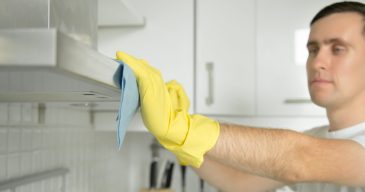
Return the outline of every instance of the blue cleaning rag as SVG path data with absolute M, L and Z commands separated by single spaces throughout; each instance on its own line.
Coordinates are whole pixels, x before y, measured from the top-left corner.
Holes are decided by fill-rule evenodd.
M 139 107 L 139 95 L 137 83 L 136 79 L 133 72 L 128 65 L 124 64 L 122 61 L 116 60 L 120 64 L 113 77 L 114 82 L 121 90 L 121 99 L 118 113 L 117 118 L 117 141 L 120 149 L 122 145 L 125 136 L 126 130 L 130 124 Z

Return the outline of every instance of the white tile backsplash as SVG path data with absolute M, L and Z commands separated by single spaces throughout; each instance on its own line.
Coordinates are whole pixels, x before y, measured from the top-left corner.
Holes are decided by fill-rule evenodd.
M 42 164 L 43 166 L 42 151 L 38 150 L 39 151 L 33 151 L 32 154 L 32 172 L 42 171 L 43 169 Z
M 20 167 L 20 154 L 18 153 L 13 153 L 8 155 L 7 164 L 7 177 L 8 179 L 17 177 L 21 176 Z
M 2 89 L 2 91 L 7 91 L 9 87 L 9 73 L 6 71 L 0 71 L 0 85 Z
M 51 148 L 52 149 L 47 149 L 42 151 L 42 155 L 41 159 L 43 160 L 43 164 L 42 165 L 45 169 L 50 168 L 55 168 L 54 162 L 55 160 L 53 154 L 53 149 Z
M 130 132 L 126 134 L 125 140 L 122 149 L 118 150 L 115 132 L 96 132 L 92 127 L 88 110 L 67 107 L 53 103 L 46 105 L 44 124 L 38 124 L 34 117 L 38 117 L 37 104 L 12 103 L 8 104 L 2 103 L 0 107 L 0 114 L 9 114 L 7 118 L 0 119 L 0 181 L 48 170 L 58 167 L 64 167 L 70 170 L 66 177 L 66 192 L 97 192 L 101 191 L 116 192 L 137 192 L 142 188 L 148 186 L 148 171 L 151 158 L 150 145 L 153 138 L 149 133 L 140 133 Z M 56 178 L 34 183 L 17 189 L 17 191 L 47 192 L 60 191 L 60 179 Z M 173 186 L 176 192 L 180 192 L 178 177 L 176 177 Z M 191 191 L 197 191 L 195 185 Z M 196 180 L 197 176 L 191 179 Z
M 54 137 L 55 133 L 53 132 L 53 128 L 46 128 L 43 130 L 44 138 L 44 147 L 50 148 L 54 148 L 54 142 L 55 144 Z
M 30 192 L 32 189 L 32 185 L 31 184 L 27 184 L 27 185 L 22 186 L 16 189 L 15 191 L 18 192 Z
M 6 128 L 1 128 L 0 126 L 0 155 L 6 153 L 7 151 L 7 145 L 8 137 L 8 133 Z
M 23 152 L 25 153 L 21 153 L 21 162 L 20 166 L 21 170 L 21 175 L 25 175 L 33 173 L 32 172 L 32 161 L 33 157 L 32 156 L 32 152 Z
M 22 103 L 21 106 L 21 122 L 24 123 L 36 123 L 32 121 L 34 120 L 33 118 L 33 104 L 31 103 Z
M 16 152 L 20 151 L 20 147 L 21 143 L 20 144 L 21 138 L 21 128 L 14 128 L 12 127 L 8 129 L 8 152 Z
M 48 179 L 43 181 L 44 191 L 52 191 L 52 184 L 50 180 L 51 179 Z
M 0 155 L 0 181 L 5 180 L 7 177 L 7 156 L 5 155 Z
M 42 182 L 34 182 L 33 184 L 32 182 L 31 188 L 33 192 L 40 191 L 45 191 L 43 189 Z
M 21 133 L 20 144 L 21 142 L 21 150 L 24 151 L 30 151 L 32 148 L 32 134 L 33 130 L 30 128 L 22 128 Z
M 36 150 L 40 149 L 43 143 L 43 131 L 39 128 L 34 128 L 32 132 L 32 150 Z
M 0 125 L 4 125 L 8 123 L 8 103 L 0 103 Z
M 8 113 L 9 117 L 8 115 L 9 123 L 12 124 L 20 124 L 21 122 L 22 117 L 21 112 L 21 103 L 9 103 L 8 108 Z

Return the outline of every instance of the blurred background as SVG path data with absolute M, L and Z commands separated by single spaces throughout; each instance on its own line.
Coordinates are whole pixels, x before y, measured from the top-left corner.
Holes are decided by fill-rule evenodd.
M 327 123 L 325 111 L 312 103 L 308 93 L 305 67 L 306 57 L 306 43 L 309 31 L 309 22 L 316 12 L 324 6 L 335 1 L 331 0 L 318 1 L 313 0 L 101 0 L 4 0 L 0 2 L 0 191 L 41 192 L 75 191 L 79 192 L 110 191 L 136 192 L 151 186 L 151 180 L 161 186 L 163 174 L 173 164 L 168 174 L 170 181 L 167 188 L 175 192 L 192 191 L 217 192 L 214 186 L 201 181 L 189 167 L 184 173 L 173 155 L 159 146 L 143 125 L 140 115 L 136 115 L 127 132 L 123 144 L 119 150 L 116 133 L 116 120 L 121 92 L 112 79 L 118 65 L 114 60 L 116 51 L 120 50 L 146 60 L 153 66 L 159 69 L 166 81 L 174 79 L 182 83 L 191 101 L 190 112 L 204 114 L 221 121 L 273 128 L 285 128 L 301 131 Z M 286 187 L 275 191 L 281 192 L 294 190 Z M 157 162 L 158 166 L 153 168 L 153 162 Z

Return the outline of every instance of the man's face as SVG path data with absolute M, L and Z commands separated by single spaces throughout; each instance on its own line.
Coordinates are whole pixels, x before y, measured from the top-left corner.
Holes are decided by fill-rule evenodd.
M 328 109 L 334 109 L 342 107 L 352 102 L 360 101 L 365 102 L 365 38 L 363 32 L 364 22 L 361 14 L 349 12 L 350 13 L 338 13 L 327 16 L 318 20 L 312 25 L 307 46 L 309 53 L 307 64 L 308 85 L 311 97 L 314 103 Z

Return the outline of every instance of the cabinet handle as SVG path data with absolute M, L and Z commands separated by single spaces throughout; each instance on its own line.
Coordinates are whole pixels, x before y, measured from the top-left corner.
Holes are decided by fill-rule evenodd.
M 214 83 L 213 85 L 214 81 L 213 75 L 214 63 L 212 62 L 207 62 L 206 64 L 206 68 L 208 75 L 208 95 L 205 100 L 207 105 L 208 105 L 208 106 L 213 104 L 214 100 L 214 91 L 213 93 Z
M 313 102 L 309 99 L 305 98 L 287 98 L 289 99 L 285 99 L 284 102 L 286 104 L 306 104 L 311 103 Z

